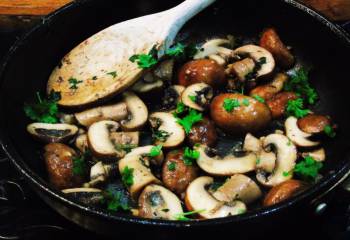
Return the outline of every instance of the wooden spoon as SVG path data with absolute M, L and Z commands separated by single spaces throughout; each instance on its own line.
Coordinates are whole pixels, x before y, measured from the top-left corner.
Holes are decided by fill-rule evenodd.
M 134 83 L 143 74 L 143 69 L 140 69 L 136 63 L 133 63 L 128 59 L 135 54 L 146 54 L 155 46 L 159 50 L 158 54 L 159 58 L 172 43 L 175 37 L 183 25 L 190 19 L 215 1 L 216 0 L 187 0 L 179 5 L 169 10 L 158 13 L 137 18 L 113 25 L 92 36 L 81 43 L 65 56 L 59 65 L 53 71 L 49 79 L 47 87 L 47 92 L 56 91 L 61 92 L 61 99 L 58 104 L 67 107 L 78 107 L 93 103 L 113 96 L 121 92 Z

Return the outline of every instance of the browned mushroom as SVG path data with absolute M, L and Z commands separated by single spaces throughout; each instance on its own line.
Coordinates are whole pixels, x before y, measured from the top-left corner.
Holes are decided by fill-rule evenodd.
M 271 111 L 273 119 L 274 118 L 279 118 L 283 116 L 285 112 L 287 104 L 289 100 L 294 100 L 298 98 L 298 96 L 293 92 L 281 92 L 275 95 L 270 99 L 266 102 Z
M 270 99 L 276 94 L 280 92 L 283 88 L 284 83 L 288 80 L 288 75 L 287 75 L 283 73 L 278 73 L 270 83 L 263 85 L 258 86 L 250 91 L 249 95 L 253 97 L 256 96 L 258 96 L 264 99 L 265 101 Z
M 303 131 L 307 133 L 315 134 L 316 133 L 320 133 L 324 131 L 325 127 L 330 125 L 331 123 L 330 119 L 328 116 L 312 114 L 310 114 L 300 119 L 299 118 L 297 123 L 299 128 Z
M 204 144 L 208 146 L 214 146 L 217 141 L 217 134 L 215 126 L 213 122 L 209 119 L 205 117 L 199 122 L 193 125 L 188 135 L 188 140 L 191 145 L 195 145 L 197 143 Z

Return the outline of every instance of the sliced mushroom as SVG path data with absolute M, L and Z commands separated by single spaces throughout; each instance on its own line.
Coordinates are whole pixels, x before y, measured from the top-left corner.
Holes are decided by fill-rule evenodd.
M 226 71 L 227 74 L 232 74 L 232 75 L 237 77 L 241 82 L 244 82 L 249 74 L 249 73 L 253 72 L 256 64 L 252 58 L 244 58 L 244 59 L 233 63 L 228 65 Z
M 59 142 L 63 142 L 68 140 L 77 134 L 78 130 L 76 126 L 68 124 L 59 124 L 39 123 L 32 123 L 27 126 L 27 131 L 34 137 L 44 142 L 49 143 Z
M 197 83 L 195 84 L 189 85 L 184 91 L 181 96 L 182 102 L 187 106 L 191 108 L 195 109 L 199 111 L 204 111 L 209 105 L 211 98 L 212 100 L 213 94 L 213 90 L 211 86 L 205 83 Z
M 139 139 L 140 133 L 137 131 L 133 132 L 111 132 L 110 134 L 110 138 L 112 142 L 115 146 L 122 145 L 130 145 L 135 147 L 138 146 L 139 142 Z
M 124 156 L 123 152 L 117 149 L 110 138 L 111 132 L 115 132 L 119 127 L 118 123 L 114 121 L 105 120 L 98 122 L 94 123 L 89 127 L 87 135 L 88 135 L 88 140 L 89 146 L 93 153 L 95 155 L 99 157 L 115 157 L 119 158 Z
M 240 201 L 234 201 L 228 204 L 217 200 L 207 191 L 207 187 L 213 183 L 213 177 L 203 176 L 194 180 L 188 187 L 186 191 L 185 204 L 188 210 L 193 211 L 198 211 L 198 215 L 202 218 L 206 219 L 219 218 L 240 214 L 246 212 L 246 207 L 244 203 Z
M 74 115 L 75 114 L 59 113 L 58 115 L 60 123 L 71 124 L 76 124 L 77 121 Z
M 253 89 L 249 94 L 249 95 L 253 97 L 255 96 L 259 96 L 263 98 L 264 100 L 268 100 L 270 99 L 276 94 L 283 90 L 284 83 L 288 80 L 288 75 L 284 73 L 277 73 L 273 80 L 269 83 L 264 85 L 259 86 Z
M 165 81 L 171 81 L 173 76 L 174 63 L 175 63 L 174 59 L 169 59 L 162 61 L 158 66 L 153 72 L 154 76 L 161 79 Z
M 89 146 L 87 134 L 80 134 L 75 140 L 75 145 L 80 151 L 81 152 L 85 152 L 88 148 L 89 150 Z
M 159 185 L 151 184 L 146 187 L 141 194 L 139 198 L 139 217 L 157 219 L 176 220 L 176 216 L 183 213 L 183 210 L 179 198 L 173 193 L 167 189 Z
M 208 148 L 204 145 L 199 145 L 194 148 L 199 152 L 200 156 L 197 160 L 197 163 L 201 169 L 208 173 L 213 175 L 224 176 L 230 176 L 237 173 L 245 173 L 251 171 L 255 169 L 256 159 L 256 155 L 253 153 L 248 153 L 242 157 L 237 157 L 231 154 L 221 158 L 217 156 L 211 157 L 208 156 L 207 153 Z
M 147 145 L 149 146 L 144 146 L 135 148 L 130 151 L 125 157 L 134 156 L 145 157 L 153 164 L 158 166 L 162 165 L 162 163 L 164 159 L 163 151 L 160 151 L 159 155 L 156 156 L 151 158 L 147 158 L 153 147 L 156 147 L 152 145 Z
M 106 181 L 109 176 L 110 176 L 112 171 L 117 171 L 116 168 L 115 164 L 104 164 L 104 163 L 100 161 L 91 167 L 90 172 L 90 180 L 89 182 L 84 184 L 83 186 L 88 188 L 91 187 L 97 186 L 97 185 Z
M 271 187 L 279 184 L 293 177 L 293 172 L 294 168 L 297 158 L 297 153 L 296 146 L 285 136 L 281 134 L 274 134 L 267 135 L 263 140 L 263 146 L 265 149 L 273 145 L 276 152 L 277 158 L 274 170 L 267 178 L 266 172 L 259 170 L 258 171 L 256 176 L 258 181 L 263 185 Z
M 134 84 L 132 88 L 132 90 L 136 92 L 137 93 L 143 94 L 146 93 L 153 91 L 157 89 L 161 89 L 162 88 L 164 84 L 162 80 L 157 80 L 154 82 L 150 83 L 146 83 L 142 81 L 139 81 Z
M 292 116 L 291 116 L 287 118 L 285 122 L 285 129 L 287 137 L 296 145 L 302 147 L 310 147 L 319 145 L 319 142 L 307 139 L 313 135 L 310 133 L 302 132 L 304 131 L 300 130 L 297 123 L 298 119 Z
M 269 52 L 265 49 L 261 47 L 254 45 L 245 45 L 243 46 L 238 48 L 234 50 L 234 55 L 248 57 L 253 58 L 256 64 L 258 63 L 260 67 L 258 68 L 256 72 L 256 78 L 270 74 L 274 69 L 275 65 L 275 61 L 271 53 Z
M 73 188 L 69 189 L 65 189 L 61 191 L 68 197 L 83 204 L 90 206 L 100 206 L 104 198 L 100 189 L 92 188 Z
M 246 176 L 242 174 L 235 174 L 225 181 L 225 183 L 216 190 L 213 195 L 216 199 L 220 201 L 229 203 L 235 200 L 240 200 L 246 204 L 251 203 L 258 199 L 263 195 L 259 187 L 253 180 Z
M 305 157 L 310 156 L 316 161 L 320 162 L 325 161 L 326 157 L 325 149 L 324 148 L 320 148 L 309 152 L 304 152 L 302 153 L 302 157 Z
M 126 92 L 123 94 L 124 100 L 125 104 L 126 103 L 129 114 L 129 116 L 127 120 L 125 120 L 121 121 L 121 125 L 124 130 L 129 131 L 134 131 L 142 128 L 146 122 L 148 117 L 148 110 L 146 106 L 143 102 L 138 96 L 131 92 Z
M 185 139 L 185 132 L 181 125 L 177 124 L 177 120 L 171 113 L 159 112 L 155 112 L 150 115 L 150 119 L 149 120 L 151 125 L 155 132 L 156 131 L 161 132 L 168 136 L 163 139 L 156 139 L 155 144 L 158 145 L 160 144 L 165 148 L 175 147 L 180 145 Z
M 133 180 L 132 184 L 128 187 L 130 194 L 135 200 L 137 197 L 144 187 L 152 183 L 160 183 L 160 182 L 152 173 L 149 167 L 149 162 L 148 164 L 147 159 L 141 158 L 140 159 L 140 155 L 132 155 L 123 158 L 119 161 L 118 165 L 119 169 L 119 172 L 123 174 L 123 171 L 127 168 L 131 170 L 132 172 Z
M 102 106 L 91 109 L 78 113 L 75 114 L 75 117 L 79 123 L 80 124 L 87 127 L 96 122 L 104 120 L 110 120 L 119 121 L 127 118 L 127 106 L 125 103 L 121 102 L 122 103 L 118 103 L 111 105 Z
M 215 56 L 216 55 L 221 57 L 225 59 L 226 60 L 231 57 L 233 56 L 233 50 L 222 46 L 225 45 L 232 46 L 233 44 L 233 40 L 235 40 L 231 37 L 226 38 L 228 39 L 213 39 L 208 41 L 201 46 L 201 51 L 197 51 L 199 52 L 194 56 L 194 59 L 202 59 L 207 57 L 211 58 L 211 56 Z

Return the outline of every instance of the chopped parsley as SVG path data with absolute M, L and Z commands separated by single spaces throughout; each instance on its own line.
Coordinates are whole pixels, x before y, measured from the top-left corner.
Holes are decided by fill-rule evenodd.
M 165 54 L 169 56 L 178 57 L 180 57 L 184 55 L 185 50 L 185 46 L 183 44 L 179 43 L 176 44 L 176 45 L 168 49 Z
M 80 80 L 77 80 L 76 78 L 71 77 L 68 81 L 70 85 L 71 86 L 68 88 L 73 89 L 75 90 L 78 89 L 78 84 L 80 84 L 84 81 Z
M 242 101 L 242 104 L 245 106 L 249 106 L 250 104 L 249 100 L 246 98 L 245 97 Z
M 116 144 L 115 147 L 116 150 L 119 151 L 126 151 L 124 152 L 129 153 L 132 149 L 137 147 L 137 145 L 135 144 Z
M 302 98 L 298 98 L 294 100 L 289 100 L 287 103 L 286 109 L 287 115 L 292 116 L 296 116 L 294 117 L 300 118 L 304 117 L 310 113 L 310 110 L 308 109 L 304 109 L 304 105 L 303 100 Z
M 186 216 L 197 214 L 200 213 L 201 213 L 205 211 L 205 209 L 200 209 L 202 210 L 199 210 L 187 212 L 177 214 L 173 217 L 177 220 L 182 221 L 187 221 L 192 220 Z
M 196 96 L 190 96 L 192 95 L 188 96 L 189 98 L 192 102 L 196 102 Z
M 324 130 L 324 133 L 329 137 L 334 138 L 336 136 L 336 132 L 334 130 L 332 126 L 328 125 L 326 125 L 323 130 Z
M 194 124 L 202 120 L 203 118 L 202 113 L 200 113 L 193 109 L 190 109 L 188 114 L 183 118 L 182 119 L 177 117 L 177 123 L 178 123 L 183 126 L 184 129 L 187 135 L 190 132 L 193 125 Z
M 190 149 L 189 147 L 185 147 L 183 157 L 184 164 L 189 166 L 194 164 L 192 163 L 199 158 L 200 154 L 198 151 Z
M 150 51 L 148 54 L 136 54 L 130 57 L 129 60 L 130 61 L 134 63 L 136 62 L 139 68 L 144 69 L 150 68 L 154 66 L 158 63 L 157 52 L 155 45 Z
M 168 133 L 167 131 L 161 130 L 155 130 L 154 132 L 153 130 L 152 137 L 153 139 L 158 141 L 165 142 L 172 133 Z
M 116 71 L 112 71 L 112 72 L 107 73 L 107 75 L 111 75 L 113 78 L 117 77 L 117 72 Z
M 150 157 L 155 157 L 161 154 L 162 146 L 163 145 L 156 145 L 158 146 L 153 146 L 150 151 L 148 155 Z
M 235 108 L 240 107 L 240 104 L 238 100 L 236 99 L 225 98 L 223 103 L 223 107 L 227 112 L 231 112 Z
M 167 50 L 166 50 L 165 54 L 166 56 L 175 58 L 177 60 L 184 60 L 193 58 L 193 57 L 198 51 L 198 49 L 195 44 L 191 44 L 185 45 L 181 43 L 177 43 L 177 44 Z
M 85 156 L 83 155 L 79 156 L 76 156 L 72 158 L 73 167 L 72 169 L 73 175 L 77 176 L 81 176 L 85 175 L 86 171 L 86 167 Z
M 260 164 L 261 160 L 259 157 L 256 159 L 256 165 Z
M 265 103 L 265 99 L 258 95 L 253 95 L 252 97 L 258 101 L 262 103 Z
M 24 111 L 26 115 L 26 116 L 35 121 L 45 123 L 57 123 L 58 121 L 58 107 L 57 103 L 61 98 L 60 92 L 58 92 L 52 91 L 49 96 L 48 99 L 42 99 L 39 92 L 36 93 L 38 103 L 30 104 L 25 103 L 24 106 Z
M 314 104 L 318 98 L 318 95 L 315 89 L 311 87 L 310 82 L 309 84 L 309 79 L 308 74 L 309 76 L 309 71 L 302 67 L 300 69 L 296 70 L 291 74 L 290 79 L 289 81 L 285 83 L 284 88 L 287 91 L 292 91 L 296 93 L 300 96 L 306 99 L 307 103 L 310 104 Z
M 288 177 L 290 174 L 291 173 L 287 171 L 283 171 L 282 175 L 285 177 Z
M 113 211 L 115 212 L 119 210 L 123 210 L 125 211 L 130 210 L 129 201 L 128 196 L 127 198 L 126 194 L 119 190 L 119 191 L 115 189 L 111 188 L 109 189 L 108 189 L 103 193 L 104 197 L 103 202 L 105 202 L 107 204 L 107 208 L 109 211 Z
M 169 164 L 168 162 L 167 168 L 168 166 L 168 170 L 173 171 L 177 170 L 176 169 L 176 162 L 170 162 Z
M 181 114 L 185 112 L 186 111 L 186 107 L 183 102 L 178 102 L 176 108 L 175 112 L 172 114 L 176 117 Z
M 122 182 L 127 186 L 129 186 L 133 185 L 134 181 L 134 179 L 133 174 L 134 170 L 133 168 L 129 168 L 127 165 L 122 171 L 121 174 L 122 178 Z
M 321 162 L 317 162 L 314 158 L 310 156 L 306 156 L 301 162 L 297 163 L 294 169 L 294 173 L 303 179 L 307 180 L 311 180 L 313 181 L 317 176 L 319 171 L 322 167 L 323 165 Z

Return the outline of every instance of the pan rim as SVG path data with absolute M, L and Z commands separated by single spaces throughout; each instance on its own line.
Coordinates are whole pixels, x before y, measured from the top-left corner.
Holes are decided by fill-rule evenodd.
M 198 221 L 196 220 L 188 222 L 150 219 L 144 219 L 132 216 L 125 216 L 117 213 L 113 215 L 107 211 L 84 206 L 65 198 L 63 194 L 54 189 L 37 174 L 30 169 L 11 143 L 9 138 L 5 133 L 3 123 L 0 126 L 0 145 L 12 163 L 16 168 L 25 178 L 29 183 L 34 185 L 46 194 L 63 204 L 66 204 L 75 209 L 81 211 L 94 217 L 104 218 L 118 222 L 132 223 L 140 225 L 154 225 L 168 227 L 191 227 L 212 226 L 224 224 L 230 224 L 247 221 L 255 218 L 259 216 L 268 216 L 296 205 L 304 200 L 311 199 L 318 197 L 324 193 L 329 191 L 335 187 L 350 174 L 350 161 L 340 164 L 335 175 L 328 174 L 318 183 L 314 185 L 311 189 L 288 200 L 270 207 L 265 207 L 249 211 L 245 214 L 217 219 L 202 220 Z M 38 29 L 46 26 L 50 21 L 61 13 L 95 0 L 86 0 L 84 1 L 74 1 L 43 18 L 43 20 L 17 40 L 3 59 L 0 68 L 0 83 L 2 86 L 2 77 L 8 63 L 19 47 L 26 43 L 29 37 Z M 292 0 L 281 0 L 292 7 L 297 11 L 302 11 L 315 19 L 322 24 L 327 26 L 336 36 L 350 45 L 350 36 L 346 31 L 315 11 L 302 4 Z M 349 152 L 345 158 L 350 159 Z

